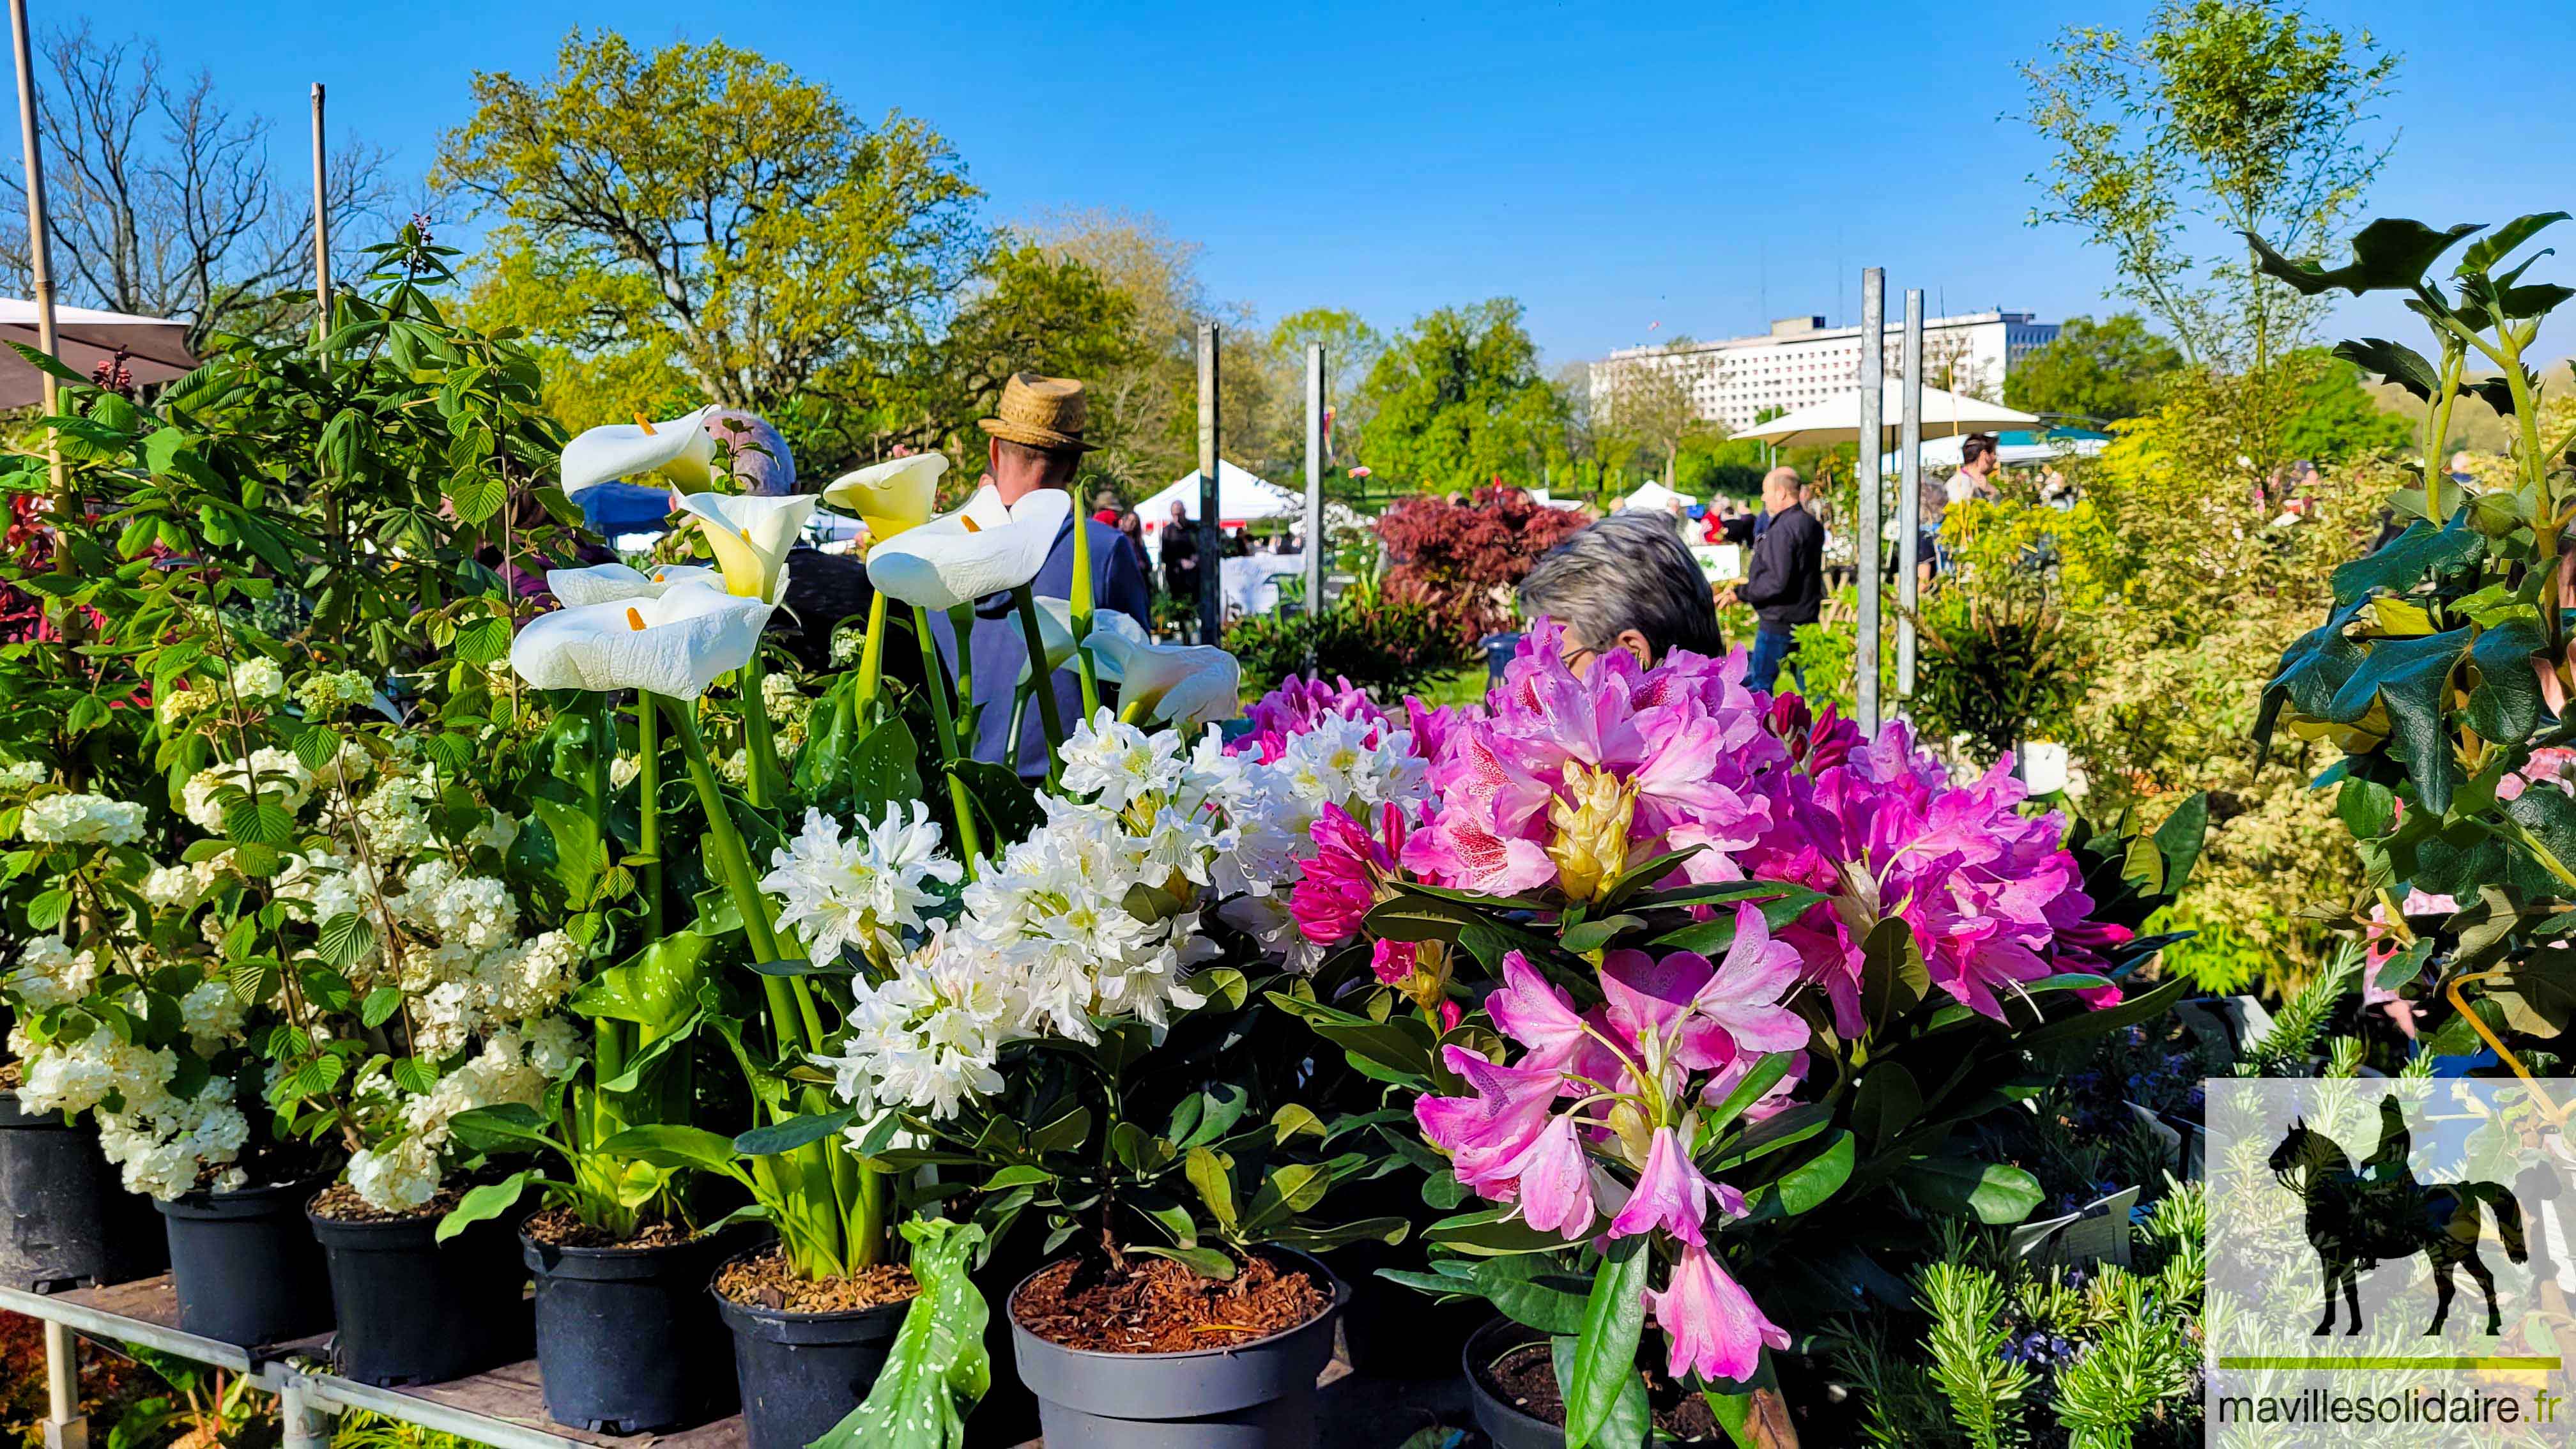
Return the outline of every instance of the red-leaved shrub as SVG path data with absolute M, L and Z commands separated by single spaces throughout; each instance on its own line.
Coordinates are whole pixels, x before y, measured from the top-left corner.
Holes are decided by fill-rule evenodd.
M 1383 514 L 1375 526 L 1393 564 L 1385 580 L 1386 598 L 1427 604 L 1466 651 L 1482 636 L 1512 626 L 1511 592 L 1541 555 L 1590 521 L 1587 513 L 1538 504 L 1521 488 L 1493 484 L 1469 494 L 1415 497 L 1398 502 Z

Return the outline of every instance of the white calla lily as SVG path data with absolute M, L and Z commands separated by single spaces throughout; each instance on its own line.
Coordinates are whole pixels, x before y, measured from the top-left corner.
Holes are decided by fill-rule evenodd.
M 764 497 L 710 493 L 689 494 L 680 500 L 682 510 L 698 520 L 721 568 L 726 588 L 732 593 L 773 604 L 778 601 L 786 576 L 786 557 L 818 503 L 811 495 Z
M 587 430 L 566 444 L 561 457 L 561 486 L 568 495 L 625 477 L 658 472 L 682 493 L 694 493 L 712 487 L 717 446 L 704 427 L 705 418 L 717 409 L 711 404 L 678 419 L 649 423 L 638 414 L 634 423 L 605 425 Z
M 1014 505 L 1004 505 L 995 489 L 985 485 L 960 510 L 934 518 L 872 547 L 867 560 L 870 579 L 876 588 L 905 603 L 932 610 L 944 610 L 1026 585 L 1038 575 L 1073 509 L 1071 494 L 1053 488 L 1039 488 Z
M 1239 714 L 1240 666 L 1232 654 L 1211 646 L 1158 644 L 1145 637 L 1142 627 L 1120 612 L 1104 611 L 1094 616 L 1094 628 L 1086 643 L 1100 679 L 1119 683 L 1121 717 L 1154 719 L 1187 733 Z
M 1034 599 L 1038 612 L 1040 633 L 1046 655 L 1046 670 L 1051 673 L 1064 668 L 1080 652 L 1073 633 L 1072 607 L 1069 600 L 1042 596 Z M 1127 614 L 1114 610 L 1098 610 L 1092 616 L 1094 632 L 1107 628 L 1122 630 L 1137 640 L 1145 637 L 1142 627 Z M 1033 673 L 1024 658 L 1018 682 L 1022 687 L 1029 683 Z M 1106 679 L 1114 677 L 1102 671 L 1100 677 Z
M 934 515 L 937 485 L 950 463 L 943 453 L 929 452 L 893 459 L 845 474 L 823 490 L 824 501 L 859 516 L 873 542 L 881 542 L 929 522 Z
M 581 607 L 638 598 L 655 598 L 675 587 L 697 583 L 722 589 L 722 577 L 716 570 L 693 565 L 664 565 L 645 573 L 623 564 L 614 563 L 582 568 L 548 570 L 546 577 L 549 591 L 566 607 Z
M 511 666 L 529 684 L 540 689 L 635 690 L 682 699 L 696 699 L 716 678 L 748 665 L 773 608 L 764 602 L 735 596 L 701 583 L 671 588 L 659 596 L 563 609 L 537 617 L 521 627 L 511 647 Z

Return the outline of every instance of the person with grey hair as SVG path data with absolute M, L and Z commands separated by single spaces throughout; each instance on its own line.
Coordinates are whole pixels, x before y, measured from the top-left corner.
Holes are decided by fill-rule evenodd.
M 1542 556 L 1519 586 L 1518 599 L 1523 618 L 1550 617 L 1562 625 L 1565 660 L 1578 673 L 1587 672 L 1593 658 L 1614 649 L 1625 649 L 1642 664 L 1651 665 L 1670 650 L 1683 649 L 1710 657 L 1726 650 L 1709 585 L 1696 560 L 1663 515 L 1645 511 L 1615 513 L 1584 528 Z

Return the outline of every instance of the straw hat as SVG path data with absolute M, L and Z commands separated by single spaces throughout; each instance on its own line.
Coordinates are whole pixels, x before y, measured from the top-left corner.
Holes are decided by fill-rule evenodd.
M 1008 379 L 996 408 L 999 417 L 980 419 L 977 425 L 991 436 L 1037 448 L 1056 451 L 1088 451 L 1093 447 L 1082 439 L 1088 405 L 1081 381 L 1022 372 Z

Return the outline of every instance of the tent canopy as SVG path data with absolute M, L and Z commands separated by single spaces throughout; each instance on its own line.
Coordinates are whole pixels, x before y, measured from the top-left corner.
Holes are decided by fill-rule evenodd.
M 1699 506 L 1701 499 L 1672 489 L 1657 481 L 1650 480 L 1620 501 L 1620 511 L 1641 510 L 1668 512 L 1673 503 L 1678 502 L 1686 509 Z
M 1732 435 L 1780 445 L 1824 445 L 1858 441 L 1860 435 L 1859 408 L 1861 393 L 1857 388 Z M 1922 388 L 1921 425 L 1926 438 L 2004 429 L 2038 427 L 2041 420 L 2034 415 L 1928 386 Z M 1881 424 L 1885 436 L 1881 448 L 1893 442 L 1901 427 L 1902 383 L 1892 377 L 1883 383 Z
M 1259 519 L 1302 515 L 1304 495 L 1270 483 L 1233 463 L 1219 459 L 1219 526 L 1231 527 Z M 1133 506 L 1148 536 L 1156 535 L 1170 520 L 1171 505 L 1178 500 L 1184 507 L 1186 517 L 1198 520 L 1202 474 L 1195 470 Z
M 2100 452 L 2110 441 L 2107 434 L 2076 428 L 2056 428 L 2043 433 L 2026 430 L 2006 430 L 1997 434 L 1997 458 L 2003 465 L 2018 466 L 2072 456 L 2091 456 Z M 1921 454 L 1925 467 L 1955 469 L 1961 463 L 1963 434 L 1924 439 Z M 1883 455 L 1883 469 L 1892 475 L 1901 465 L 1901 450 L 1891 450 Z
M 198 365 L 183 344 L 188 326 L 181 322 L 57 304 L 54 309 L 58 356 L 67 368 L 86 377 L 121 350 L 128 354 L 126 365 L 136 384 L 165 382 L 180 377 Z M 0 408 L 36 406 L 43 398 L 41 374 L 13 351 L 0 350 Z M 38 311 L 32 300 L 0 297 L 0 337 L 33 348 L 39 345 Z

